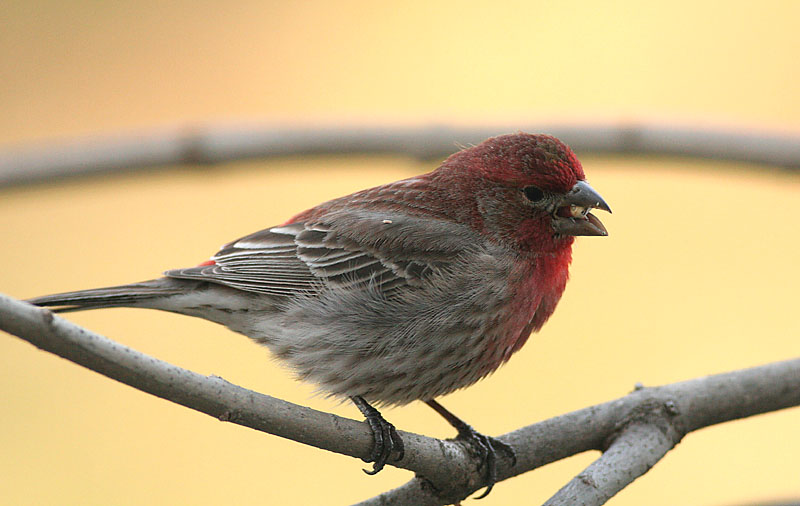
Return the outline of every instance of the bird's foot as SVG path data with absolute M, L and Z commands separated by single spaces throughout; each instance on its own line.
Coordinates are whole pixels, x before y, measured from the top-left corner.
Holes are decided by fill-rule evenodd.
M 485 468 L 485 481 L 486 491 L 476 499 L 485 498 L 491 491 L 497 480 L 497 450 L 502 451 L 511 460 L 512 466 L 517 465 L 516 453 L 512 447 L 498 440 L 479 433 L 469 425 L 434 400 L 429 400 L 425 403 L 447 420 L 458 432 L 457 440 L 464 441 L 477 452 L 480 461 L 478 469 Z
M 378 410 L 369 405 L 361 396 L 355 396 L 351 398 L 356 405 L 365 417 L 373 433 L 374 443 L 372 452 L 369 458 L 363 459 L 364 461 L 373 463 L 372 470 L 363 469 L 367 475 L 373 475 L 381 471 L 393 453 L 397 454 L 395 461 L 401 460 L 404 455 L 404 444 L 402 439 L 397 432 L 394 425 L 385 420 Z
M 470 445 L 477 451 L 480 462 L 478 469 L 484 468 L 486 491 L 475 499 L 481 499 L 487 496 L 491 491 L 497 480 L 497 452 L 500 451 L 506 455 L 511 461 L 512 465 L 516 465 L 516 454 L 514 450 L 511 446 L 496 439 L 482 434 L 478 432 L 469 425 L 465 424 L 462 426 L 458 427 L 458 435 L 456 439 L 464 441 Z

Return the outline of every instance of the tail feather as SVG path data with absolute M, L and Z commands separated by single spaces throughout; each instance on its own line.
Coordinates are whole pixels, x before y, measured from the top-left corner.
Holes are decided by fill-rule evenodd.
M 92 309 L 119 307 L 136 307 L 144 305 L 149 300 L 185 293 L 186 287 L 184 282 L 167 278 L 162 278 L 153 280 L 125 285 L 61 293 L 28 299 L 27 302 L 38 306 L 52 308 L 54 312 L 60 313 Z

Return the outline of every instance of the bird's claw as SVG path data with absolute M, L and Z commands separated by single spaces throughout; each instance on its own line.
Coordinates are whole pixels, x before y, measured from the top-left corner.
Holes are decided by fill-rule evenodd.
M 387 421 L 378 413 L 376 417 L 367 416 L 366 420 L 370 427 L 373 433 L 374 443 L 372 452 L 369 458 L 361 460 L 373 463 L 372 470 L 363 469 L 367 475 L 373 475 L 382 470 L 393 452 L 397 453 L 395 461 L 401 460 L 404 455 L 404 446 L 403 441 L 392 424 Z
M 367 475 L 374 475 L 381 471 L 393 453 L 396 453 L 395 461 L 401 460 L 404 456 L 404 444 L 402 439 L 397 432 L 394 425 L 385 420 L 381 414 L 360 397 L 353 397 L 353 400 L 364 416 L 373 434 L 374 445 L 370 457 L 362 459 L 365 462 L 370 462 L 374 464 L 372 470 L 362 469 Z
M 497 451 L 503 452 L 511 461 L 512 466 L 516 465 L 517 460 L 515 451 L 511 446 L 496 439 L 482 434 L 476 431 L 471 426 L 467 425 L 460 429 L 457 438 L 468 443 L 477 451 L 480 461 L 478 469 L 485 468 L 485 482 L 486 490 L 479 496 L 475 499 L 482 499 L 488 495 L 497 481 Z

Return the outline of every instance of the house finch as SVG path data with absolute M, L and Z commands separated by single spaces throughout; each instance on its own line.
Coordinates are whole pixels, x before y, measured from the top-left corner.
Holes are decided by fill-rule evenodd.
M 260 231 L 227 244 L 209 260 L 197 266 L 167 271 L 165 277 L 133 284 L 39 297 L 28 302 L 65 311 L 113 307 L 152 308 L 204 318 L 224 325 L 263 344 L 295 370 L 299 378 L 316 383 L 331 396 L 352 399 L 369 422 L 375 439 L 370 475 L 379 472 L 393 453 L 401 460 L 404 446 L 397 432 L 372 405 L 403 405 L 416 400 L 424 400 L 458 430 L 459 437 L 475 444 L 482 454 L 488 493 L 496 479 L 496 450 L 505 450 L 513 460 L 512 448 L 476 432 L 433 399 L 476 382 L 506 362 L 553 313 L 567 282 L 573 235 L 608 235 L 600 221 L 589 210 L 610 208 L 586 182 L 582 166 L 570 148 L 552 136 L 519 133 L 495 137 L 451 155 L 435 171 L 329 201 L 299 214 L 282 225 Z

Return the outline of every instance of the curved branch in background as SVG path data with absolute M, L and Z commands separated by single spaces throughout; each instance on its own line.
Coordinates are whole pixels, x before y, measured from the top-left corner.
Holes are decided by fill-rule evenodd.
M 461 128 L 442 126 L 416 127 L 383 127 L 379 126 L 312 128 L 293 128 L 251 125 L 206 125 L 176 127 L 123 135 L 89 137 L 67 142 L 0 148 L 0 186 L 36 183 L 62 177 L 174 165 L 218 164 L 237 160 L 286 156 L 351 154 L 360 153 L 407 155 L 425 159 L 444 157 L 458 149 L 458 144 L 476 144 L 494 135 L 519 130 L 550 133 L 562 139 L 580 154 L 595 153 L 677 155 L 749 162 L 800 169 L 800 136 L 774 133 L 715 130 L 631 123 L 588 126 L 548 125 L 497 125 L 490 127 Z
M 581 504 L 599 505 L 649 469 L 688 432 L 717 423 L 800 405 L 800 358 L 745 370 L 705 377 L 660 387 L 638 389 L 625 397 L 524 427 L 498 438 L 516 449 L 517 463 L 513 468 L 505 458 L 498 463 L 498 482 L 586 450 L 602 450 L 604 455 L 551 499 L 551 504 L 572 504 L 576 496 Z M 26 340 L 40 348 L 146 392 L 228 421 L 321 448 L 358 458 L 368 457 L 372 446 L 372 435 L 366 424 L 296 405 L 239 387 L 215 376 L 204 376 L 152 358 L 82 328 L 43 309 L 0 295 L 0 328 Z M 360 504 L 365 505 L 441 505 L 455 503 L 481 488 L 482 476 L 470 452 L 459 443 L 439 440 L 401 431 L 406 446 L 405 459 L 392 465 L 416 472 L 421 477 Z

